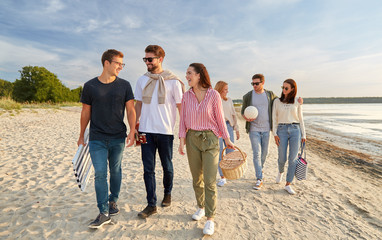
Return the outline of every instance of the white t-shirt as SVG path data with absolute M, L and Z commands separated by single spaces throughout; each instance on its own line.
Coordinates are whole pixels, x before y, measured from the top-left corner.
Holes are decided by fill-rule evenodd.
M 177 111 L 176 104 L 181 104 L 182 96 L 182 88 L 180 82 L 177 80 L 165 80 L 166 93 L 165 102 L 164 104 L 159 104 L 158 101 L 158 82 L 157 82 L 152 96 L 151 103 L 149 104 L 142 103 L 141 115 L 139 123 L 139 131 L 143 132 L 160 134 L 173 135 L 174 126 L 176 121 L 176 117 Z M 138 79 L 135 90 L 134 96 L 137 101 L 142 101 L 142 92 L 148 81 L 150 77 L 143 75 Z

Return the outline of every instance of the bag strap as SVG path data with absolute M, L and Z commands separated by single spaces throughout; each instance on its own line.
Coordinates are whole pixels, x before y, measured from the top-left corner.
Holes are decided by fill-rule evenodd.
M 305 147 L 305 142 L 302 142 L 301 145 L 301 151 L 300 155 L 301 157 L 304 153 L 304 158 L 306 161 L 306 151 L 304 151 Z

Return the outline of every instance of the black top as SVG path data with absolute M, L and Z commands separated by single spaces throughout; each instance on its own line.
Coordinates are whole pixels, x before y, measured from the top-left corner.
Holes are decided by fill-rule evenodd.
M 125 108 L 125 103 L 130 100 L 134 99 L 134 98 L 131 86 L 129 82 L 123 79 L 117 77 L 112 83 L 106 84 L 99 81 L 97 76 L 84 84 L 83 91 L 81 97 L 81 102 L 85 104 L 91 105 L 90 133 L 89 140 L 103 140 L 123 138 L 127 137 L 126 131 L 127 129 L 123 121 Z

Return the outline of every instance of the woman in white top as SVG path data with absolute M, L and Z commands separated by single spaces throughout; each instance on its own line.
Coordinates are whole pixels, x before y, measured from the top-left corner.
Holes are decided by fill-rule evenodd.
M 274 99 L 272 116 L 273 122 L 273 132 L 276 144 L 278 147 L 278 164 L 279 172 L 275 182 L 280 184 L 284 171 L 284 167 L 287 159 L 288 159 L 288 166 L 285 189 L 290 194 L 295 194 L 295 192 L 290 185 L 293 180 L 295 174 L 296 164 L 300 143 L 305 142 L 306 138 L 305 129 L 303 120 L 302 107 L 297 101 L 296 97 L 297 91 L 297 87 L 296 82 L 292 79 L 288 79 L 284 81 L 282 88 L 282 93 L 280 99 Z M 287 158 L 287 148 L 289 144 L 289 154 Z
M 234 143 L 234 130 L 236 133 L 236 140 L 240 139 L 239 128 L 237 122 L 236 112 L 232 101 L 231 98 L 227 97 L 228 89 L 228 83 L 227 83 L 223 81 L 218 81 L 215 86 L 215 90 L 218 91 L 221 97 L 225 121 L 226 123 L 227 129 L 229 133 L 231 142 Z M 218 165 L 218 170 L 221 178 L 217 184 L 218 186 L 223 187 L 226 182 L 226 178 L 225 178 L 221 169 Z M 219 156 L 219 164 L 222 158 L 222 151 L 226 146 L 226 145 L 222 138 L 219 138 L 220 151 Z M 226 150 L 226 154 L 231 152 L 235 150 L 227 148 Z

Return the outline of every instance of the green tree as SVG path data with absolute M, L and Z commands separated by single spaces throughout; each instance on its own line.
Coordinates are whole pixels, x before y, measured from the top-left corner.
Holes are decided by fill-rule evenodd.
M 34 101 L 39 102 L 44 102 L 48 101 L 55 102 L 72 101 L 73 95 L 70 89 L 63 85 L 56 75 L 52 73 L 43 67 L 33 66 L 26 66 L 20 71 L 20 79 L 17 79 L 14 84 L 13 94 L 13 98 L 17 101 L 22 102 L 30 102 Z
M 0 97 L 10 97 L 12 95 L 13 89 L 13 83 L 2 79 L 0 79 Z

